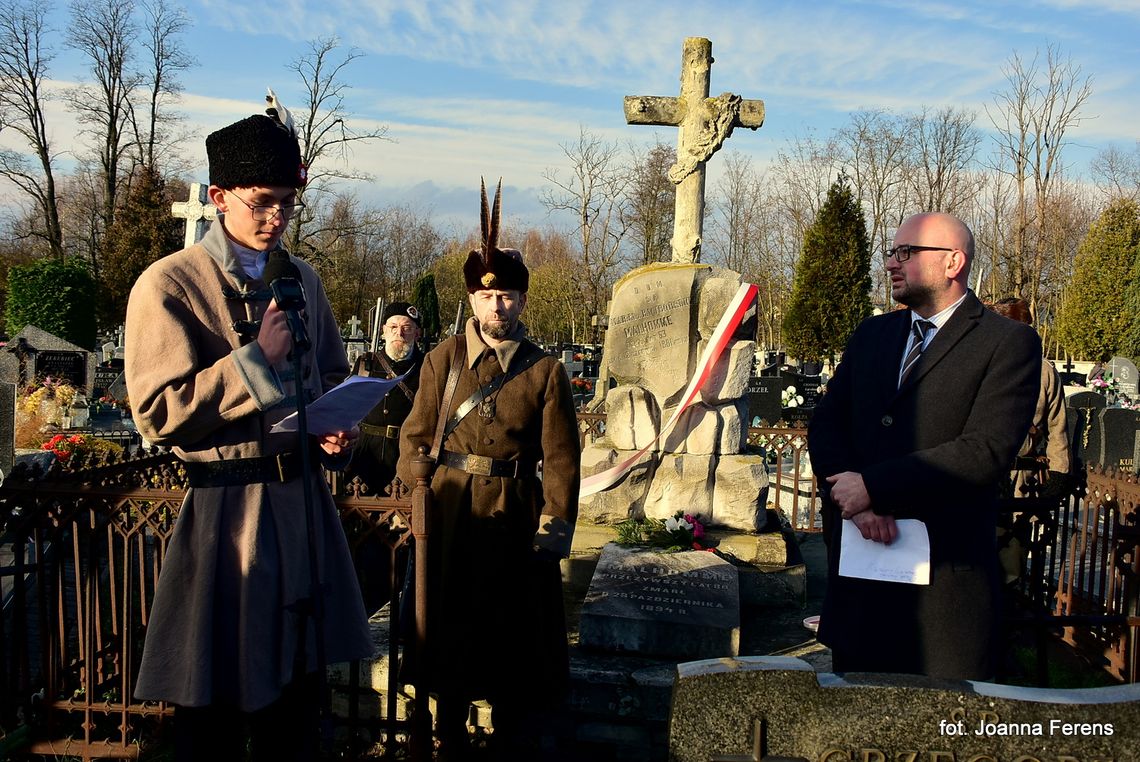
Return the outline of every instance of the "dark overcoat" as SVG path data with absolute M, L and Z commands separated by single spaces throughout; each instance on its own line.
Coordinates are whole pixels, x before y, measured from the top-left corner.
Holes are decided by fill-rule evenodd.
M 357 476 L 374 494 L 382 494 L 395 476 L 399 453 L 399 436 L 391 437 L 366 431 L 367 427 L 401 427 L 410 412 L 418 385 L 423 353 L 416 347 L 410 356 L 399 361 L 384 357 L 395 376 L 390 376 L 377 356 L 383 354 L 384 349 L 360 355 L 353 369 L 353 374 L 379 378 L 386 378 L 404 375 L 402 383 L 394 387 L 364 417 L 362 431 L 353 452 L 351 462 L 345 470 L 346 480 Z
M 543 354 L 535 363 L 502 386 L 494 397 L 494 417 L 486 418 L 476 411 L 466 416 L 444 443 L 444 450 L 524 462 L 526 473 L 519 478 L 476 476 L 441 464 L 432 476 L 435 504 L 429 546 L 428 680 L 433 689 L 464 696 L 496 698 L 510 693 L 535 699 L 557 696 L 566 686 L 568 662 L 558 557 L 568 556 L 577 510 L 580 473 L 580 446 L 569 378 L 561 362 Z M 524 338 L 522 328 L 496 352 L 484 344 L 472 318 L 464 336 L 449 338 L 426 355 L 416 400 L 402 430 L 399 478 L 414 485 L 410 462 L 420 446 L 430 450 L 439 415 L 446 415 L 495 376 L 542 350 Z M 441 411 L 445 385 L 459 342 L 465 342 L 467 352 L 450 411 Z M 535 475 L 534 464 L 543 460 L 542 479 Z
M 822 486 L 825 477 L 848 470 L 862 474 L 875 513 L 924 521 L 931 544 L 931 584 L 922 586 L 839 577 L 838 572 L 842 523 L 837 507 L 825 499 L 823 514 L 829 569 L 818 639 L 846 654 L 859 654 L 887 670 L 953 678 L 978 679 L 992 676 L 996 632 L 999 626 L 999 579 L 995 535 L 995 504 L 1001 479 L 1008 479 L 1011 464 L 1028 431 L 1039 389 L 1042 345 L 1034 329 L 987 311 L 971 291 L 935 335 L 903 385 L 898 388 L 898 375 L 911 324 L 911 311 L 901 310 L 867 319 L 854 333 L 809 425 L 809 448 L 814 471 Z

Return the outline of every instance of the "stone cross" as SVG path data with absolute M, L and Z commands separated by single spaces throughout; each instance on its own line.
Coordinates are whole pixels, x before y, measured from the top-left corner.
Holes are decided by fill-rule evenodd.
M 362 321 L 354 314 L 348 322 L 350 329 L 350 338 L 356 339 L 362 337 L 363 335 L 360 330 L 362 323 Z
M 184 248 L 190 247 L 204 236 L 210 222 L 216 217 L 217 211 L 216 207 L 208 201 L 207 187 L 199 183 L 191 183 L 188 200 L 184 202 L 177 202 L 172 204 L 172 216 L 186 220 L 185 227 Z
M 676 162 L 668 173 L 676 186 L 674 233 L 672 241 L 672 259 L 676 262 L 699 262 L 703 234 L 705 162 L 720 148 L 737 125 L 755 130 L 763 124 L 765 113 L 763 100 L 747 100 L 727 92 L 709 99 L 710 71 L 713 62 L 711 40 L 690 36 L 683 45 L 680 94 L 678 98 L 655 96 L 627 96 L 624 100 L 624 110 L 627 123 L 672 126 L 680 127 Z

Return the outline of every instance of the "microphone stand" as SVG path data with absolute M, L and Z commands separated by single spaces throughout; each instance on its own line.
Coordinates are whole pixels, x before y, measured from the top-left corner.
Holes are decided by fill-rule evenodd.
M 304 334 L 298 335 L 298 326 L 303 333 L 304 323 L 297 310 L 286 310 L 292 339 L 291 357 L 294 381 L 298 426 L 299 448 L 301 463 L 310 577 L 310 591 L 308 599 L 299 602 L 300 631 L 295 668 L 297 677 L 303 677 L 307 664 L 305 643 L 307 632 L 307 618 L 314 622 L 319 708 L 320 748 L 326 752 L 331 751 L 332 737 L 331 697 L 329 693 L 325 644 L 323 597 L 318 566 L 317 538 L 315 526 L 315 504 L 311 471 L 311 459 L 301 361 L 302 349 L 307 348 L 308 340 Z

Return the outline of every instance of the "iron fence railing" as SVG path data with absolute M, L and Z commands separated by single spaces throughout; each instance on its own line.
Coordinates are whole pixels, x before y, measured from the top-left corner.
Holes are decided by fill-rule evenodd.
M 142 748 L 155 740 L 173 709 L 165 704 L 134 701 L 132 694 L 156 583 L 185 492 L 184 474 L 173 454 L 145 454 L 115 462 L 56 465 L 46 474 L 15 469 L 0 489 L 0 577 L 3 607 L 0 635 L 0 728 L 23 730 L 4 737 L 23 753 L 70 756 L 86 760 L 101 758 L 137 758 Z M 415 618 L 409 647 L 422 648 L 426 631 L 426 540 L 431 497 L 427 476 L 431 465 L 424 461 L 415 464 L 417 483 L 411 492 L 379 497 L 360 495 L 357 488 L 342 489 L 337 504 L 354 558 L 363 552 L 388 554 L 388 594 L 395 599 L 401 589 L 398 573 L 413 536 L 420 551 L 415 582 Z M 392 757 L 398 737 L 410 737 L 412 759 L 429 760 L 431 732 L 427 691 L 416 691 L 410 720 L 400 720 L 396 704 L 399 696 L 398 669 L 388 668 L 387 709 L 382 718 L 365 718 L 358 710 L 359 668 L 351 666 L 347 724 L 380 730 Z M 389 663 L 397 663 L 399 621 L 390 622 Z M 402 608 L 395 602 L 388 608 L 395 619 Z M 0 740 L 0 759 L 11 751 Z

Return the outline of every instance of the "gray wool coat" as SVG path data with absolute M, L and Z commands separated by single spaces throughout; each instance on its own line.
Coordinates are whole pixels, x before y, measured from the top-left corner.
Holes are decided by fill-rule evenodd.
M 135 697 L 186 706 L 225 705 L 253 712 L 273 702 L 292 679 L 300 632 L 294 604 L 309 594 L 310 580 L 303 486 L 300 476 L 289 482 L 189 489 L 167 546 L 146 633 Z M 225 298 L 223 287 L 249 292 L 266 288 L 262 281 L 248 279 L 232 251 L 220 215 L 200 243 L 156 261 L 140 277 L 131 291 L 126 320 L 126 382 L 137 428 L 152 444 L 168 446 L 184 461 L 211 461 L 269 455 L 297 449 L 297 433 L 269 433 L 270 427 L 295 409 L 295 394 L 290 362 L 271 368 L 254 340 L 244 339 L 232 328 L 236 320 L 259 320 L 268 302 Z M 328 488 L 317 471 L 309 475 L 314 489 L 319 573 L 324 592 L 326 656 L 329 663 L 364 657 L 372 651 L 365 613 L 344 534 Z M 307 299 L 305 314 L 313 346 L 302 362 L 307 397 L 316 398 L 345 378 L 349 368 L 339 333 L 319 278 L 305 262 L 296 260 Z M 307 671 L 316 670 L 315 629 L 310 621 L 306 641 Z M 311 451 L 315 460 L 323 453 L 314 445 Z

